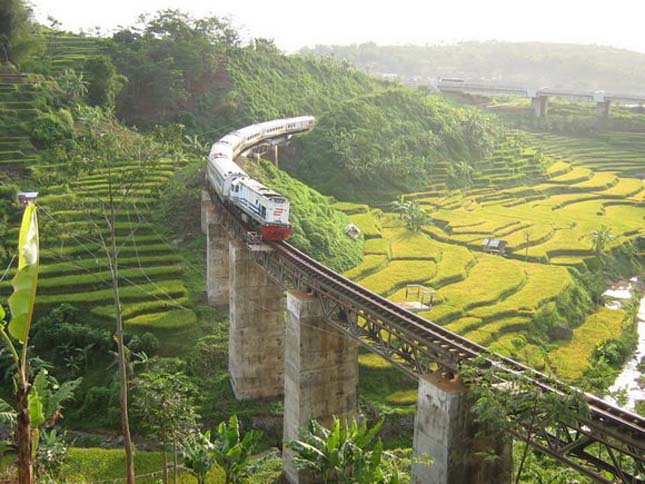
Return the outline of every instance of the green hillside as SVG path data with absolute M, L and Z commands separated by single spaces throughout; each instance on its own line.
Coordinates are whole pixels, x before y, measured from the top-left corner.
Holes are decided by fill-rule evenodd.
M 37 66 L 38 72 L 44 72 L 51 75 L 55 75 L 67 69 L 73 69 L 77 71 L 82 71 L 85 63 L 91 57 L 105 53 L 107 42 L 103 39 L 90 36 L 52 30 L 46 30 L 43 35 L 45 42 L 45 50 L 43 58 L 39 59 Z
M 402 191 L 420 189 L 432 183 L 446 183 L 446 172 L 459 161 L 468 162 L 484 156 L 490 151 L 496 139 L 496 128 L 490 120 L 471 108 L 457 108 L 436 97 L 404 88 L 392 88 L 380 92 L 346 101 L 330 112 L 324 113 L 319 117 L 316 129 L 303 139 L 303 155 L 300 159 L 284 162 L 286 169 L 308 183 L 324 192 L 346 200 L 392 200 Z

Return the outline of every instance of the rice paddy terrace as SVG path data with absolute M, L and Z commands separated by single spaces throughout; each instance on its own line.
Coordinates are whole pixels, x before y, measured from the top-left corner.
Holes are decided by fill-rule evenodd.
M 4 75 L 0 74 L 0 171 L 19 169 L 37 160 L 36 151 L 29 138 L 28 125 L 39 113 L 35 103 L 35 95 L 36 85 L 28 81 L 27 75 Z
M 524 361 L 539 369 L 549 368 L 570 381 L 581 377 L 588 366 L 590 357 L 597 344 L 620 334 L 624 311 L 602 308 L 591 314 L 580 313 L 573 323 L 570 339 L 556 340 L 547 348 L 531 344 L 527 338 L 540 312 L 555 311 L 560 304 L 591 307 L 579 287 L 574 271 L 594 261 L 591 233 L 604 225 L 612 229 L 611 247 L 616 248 L 645 233 L 644 188 L 642 179 L 628 176 L 609 163 L 596 166 L 548 156 L 538 150 L 521 146 L 512 138 L 480 164 L 471 188 L 460 192 L 445 189 L 446 176 L 439 175 L 428 192 L 408 194 L 430 213 L 435 223 L 415 233 L 405 228 L 397 215 L 357 204 L 339 203 L 335 207 L 348 213 L 366 237 L 363 263 L 345 274 L 366 287 L 396 301 L 404 301 L 406 284 L 422 284 L 436 290 L 433 307 L 421 315 L 491 349 Z M 483 248 L 483 239 L 491 237 L 507 241 L 506 256 L 489 254 Z M 387 369 L 387 365 L 363 354 L 363 367 Z M 399 403 L 406 401 L 405 392 L 396 392 L 388 398 Z M 598 144 L 583 145 L 590 159 L 603 159 L 592 155 Z M 414 404 L 412 391 L 406 403 Z
M 98 170 L 89 175 L 81 175 L 68 181 L 66 186 L 51 186 L 41 191 L 39 199 L 41 228 L 41 267 L 38 292 L 38 310 L 42 315 L 48 310 L 65 303 L 87 310 L 90 320 L 103 321 L 108 329 L 113 326 L 113 298 L 110 273 L 105 259 L 95 245 L 88 241 L 86 235 L 96 222 L 87 212 L 94 206 L 107 198 L 107 187 L 104 171 Z M 169 243 L 159 226 L 145 220 L 150 208 L 158 199 L 157 191 L 183 164 L 162 159 L 139 181 L 131 193 L 130 200 L 136 206 L 119 214 L 116 226 L 120 255 L 119 259 L 124 322 L 130 331 L 149 331 L 173 334 L 191 329 L 196 322 L 196 314 L 188 307 L 189 292 L 183 281 L 185 264 L 176 247 Z M 9 295 L 9 284 L 7 280 L 0 285 L 0 292 Z M 123 163 L 120 168 L 126 170 L 130 168 L 128 163 Z M 166 343 L 172 345 L 172 338 L 162 338 Z M 42 166 L 37 169 L 48 169 Z
M 549 133 L 533 133 L 529 135 L 533 144 L 541 146 L 545 153 L 558 157 L 564 157 L 575 165 L 585 167 L 597 171 L 614 172 L 622 176 L 643 178 L 645 174 L 645 137 L 642 133 L 613 131 L 601 134 L 593 138 L 585 137 L 567 137 Z
M 105 40 L 100 38 L 93 37 L 58 31 L 51 31 L 45 35 L 46 47 L 46 55 L 42 61 L 44 65 L 48 67 L 52 74 L 58 73 L 67 69 L 73 69 L 77 71 L 82 71 L 85 63 L 88 58 L 104 53 L 105 49 Z

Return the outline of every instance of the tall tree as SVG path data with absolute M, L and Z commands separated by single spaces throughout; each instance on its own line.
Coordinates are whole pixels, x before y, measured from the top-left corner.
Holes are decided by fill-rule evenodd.
M 139 126 L 149 126 L 169 121 L 190 124 L 195 118 L 195 112 L 202 109 L 212 112 L 212 97 L 218 86 L 217 74 L 225 63 L 225 52 L 239 44 L 239 35 L 226 21 L 215 17 L 195 19 L 177 10 L 161 10 L 150 18 L 142 17 L 139 24 L 115 33 L 112 39 L 114 47 L 110 53 L 119 71 L 128 78 L 128 83 L 117 98 L 117 110 L 120 116 Z
M 176 445 L 189 436 L 197 427 L 197 415 L 193 400 L 194 387 L 184 375 L 167 373 L 163 371 L 150 371 L 139 376 L 135 381 L 135 391 L 134 410 L 141 422 L 143 429 L 158 438 L 162 446 L 163 476 L 164 484 L 168 482 L 167 448 L 172 443 L 176 473 Z
M 131 375 L 129 368 L 129 352 L 126 348 L 121 297 L 121 287 L 124 281 L 120 271 L 120 258 L 123 247 L 135 238 L 136 226 L 132 225 L 125 235 L 119 231 L 119 222 L 125 218 L 141 220 L 143 210 L 137 204 L 136 190 L 141 184 L 146 175 L 157 163 L 161 153 L 159 146 L 149 138 L 133 132 L 119 125 L 110 112 L 98 107 L 79 107 L 76 112 L 77 150 L 71 157 L 68 165 L 100 180 L 102 189 L 79 196 L 72 192 L 65 202 L 83 214 L 83 224 L 75 229 L 64 225 L 65 237 L 73 237 L 84 244 L 86 250 L 93 254 L 101 268 L 108 272 L 111 287 L 115 328 L 114 338 L 117 345 L 117 369 L 119 380 L 119 398 L 121 425 L 125 451 L 128 483 L 133 483 L 135 479 L 133 452 L 129 418 L 129 382 Z
M 463 366 L 461 375 L 471 390 L 474 403 L 472 409 L 476 420 L 481 426 L 481 433 L 488 433 L 492 428 L 504 439 L 517 438 L 521 443 L 520 458 L 515 460 L 513 482 L 519 484 L 525 476 L 526 467 L 531 457 L 529 442 L 537 438 L 545 429 L 569 432 L 561 423 L 572 423 L 588 417 L 589 410 L 582 393 L 572 388 L 569 392 L 558 393 L 545 391 L 523 375 L 502 369 L 501 365 L 494 364 L 489 365 L 484 357 L 472 361 Z M 491 354 L 488 359 L 495 358 Z
M 35 25 L 31 21 L 32 11 L 28 4 L 22 0 L 0 0 L 0 64 L 7 62 L 12 62 L 17 65 L 23 57 L 28 54 L 35 44 L 36 40 L 34 34 Z
M 96 106 L 102 106 L 108 108 L 114 107 L 116 97 L 127 81 L 125 77 L 117 74 L 116 68 L 108 56 L 102 55 L 89 58 L 85 63 L 83 70 L 87 79 L 87 100 L 89 105 Z

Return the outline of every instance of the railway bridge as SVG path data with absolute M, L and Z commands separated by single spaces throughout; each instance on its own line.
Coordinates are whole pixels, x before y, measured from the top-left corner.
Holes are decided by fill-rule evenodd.
M 602 91 L 590 91 L 554 88 L 537 88 L 510 86 L 488 83 L 467 82 L 456 79 L 443 79 L 438 82 L 436 87 L 442 92 L 449 93 L 460 93 L 494 95 L 503 95 L 523 97 L 531 99 L 532 106 L 536 117 L 541 118 L 546 117 L 548 112 L 548 98 L 557 97 L 595 102 L 597 115 L 601 119 L 608 119 L 611 104 L 616 103 L 645 105 L 645 95 L 640 95 L 620 93 L 613 93 Z
M 414 483 L 510 483 L 512 465 L 510 449 L 493 435 L 485 436 L 475 432 L 467 397 L 468 389 L 456 378 L 464 361 L 485 357 L 502 370 L 522 376 L 543 391 L 562 395 L 570 388 L 509 358 L 493 357 L 486 349 L 385 299 L 338 274 L 285 242 L 266 243 L 254 250 L 244 241 L 249 229 L 226 204 L 205 189 L 202 198 L 202 229 L 207 235 L 207 296 L 210 305 L 228 308 L 230 321 L 229 338 L 229 372 L 234 393 L 239 400 L 284 397 L 283 442 L 295 439 L 312 418 L 327 424 L 333 416 L 348 417 L 356 415 L 358 406 L 358 345 L 386 359 L 404 373 L 418 381 L 418 396 L 414 430 L 414 456 L 431 456 L 433 465 L 413 464 Z M 591 414 L 576 421 L 563 421 L 543 429 L 527 441 L 533 447 L 599 482 L 645 482 L 645 419 L 607 403 L 589 394 L 584 394 Z M 283 455 L 285 472 L 290 483 L 309 482 L 293 465 L 290 451 L 285 448 Z M 493 443 L 493 450 L 500 458 L 493 461 L 479 457 L 483 442 Z

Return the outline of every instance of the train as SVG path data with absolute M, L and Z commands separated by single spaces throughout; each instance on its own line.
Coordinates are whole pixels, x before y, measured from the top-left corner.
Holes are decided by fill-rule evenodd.
M 315 126 L 315 119 L 312 115 L 268 121 L 251 125 L 227 134 L 212 145 L 209 153 L 206 174 L 207 184 L 222 202 L 231 206 L 238 212 L 243 220 L 256 228 L 264 240 L 279 241 L 288 239 L 291 234 L 291 226 L 289 220 L 290 204 L 286 197 L 270 189 L 247 174 L 235 161 L 242 153 L 261 145 L 288 139 L 293 135 L 307 132 Z

